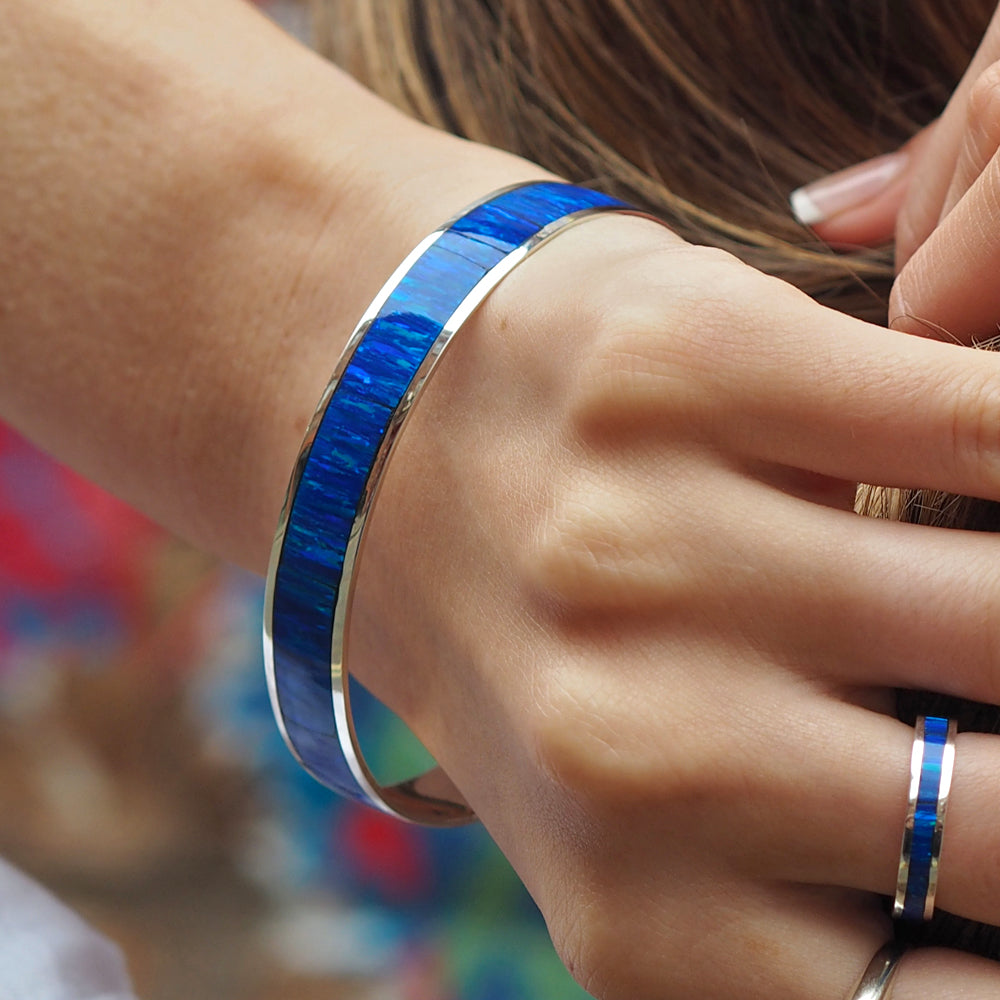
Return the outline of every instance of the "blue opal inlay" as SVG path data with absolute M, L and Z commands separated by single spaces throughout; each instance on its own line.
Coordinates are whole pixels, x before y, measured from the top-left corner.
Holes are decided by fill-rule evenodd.
M 294 496 L 290 501 L 283 541 L 273 580 L 270 629 L 275 689 L 286 733 L 307 771 L 336 791 L 364 802 L 370 800 L 354 777 L 341 750 L 333 712 L 331 672 L 332 621 L 352 527 L 368 483 L 369 474 L 392 415 L 450 317 L 489 270 L 551 223 L 582 211 L 597 208 L 627 208 L 622 202 L 601 193 L 569 185 L 545 182 L 514 188 L 472 209 L 448 228 L 416 261 L 392 291 L 352 355 L 328 401 L 305 460 Z
M 924 746 L 912 834 L 909 871 L 901 919 L 919 921 L 924 919 L 925 902 L 929 891 L 942 772 L 942 765 L 948 734 L 949 720 L 939 717 L 926 717 L 924 732 Z

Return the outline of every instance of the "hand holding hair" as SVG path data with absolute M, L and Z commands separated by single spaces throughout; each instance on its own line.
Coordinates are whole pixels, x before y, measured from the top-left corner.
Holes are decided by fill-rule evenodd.
M 1000 316 L 996 277 L 1000 246 L 1000 11 L 993 18 L 973 60 L 939 120 L 927 128 L 898 151 L 824 179 L 793 194 L 793 207 L 819 235 L 835 244 L 878 244 L 895 238 L 898 274 L 889 304 L 889 325 L 910 333 L 969 344 L 989 341 L 997 335 Z

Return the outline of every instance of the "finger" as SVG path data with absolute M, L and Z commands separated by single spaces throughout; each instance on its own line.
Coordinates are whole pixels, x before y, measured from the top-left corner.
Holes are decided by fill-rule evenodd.
M 721 858 L 741 877 L 847 888 L 894 897 L 908 805 L 914 729 L 895 719 L 800 688 L 792 694 L 788 680 L 755 670 L 752 653 L 745 658 L 747 682 L 724 684 L 724 673 L 711 670 L 708 643 L 696 655 L 688 654 L 686 669 L 699 671 L 713 691 L 712 704 L 704 703 L 696 717 L 701 732 L 714 734 L 710 747 L 676 725 L 691 709 L 683 700 L 667 725 L 654 711 L 632 703 L 630 743 L 612 734 L 619 786 L 606 794 L 606 805 L 613 801 L 623 824 L 638 824 L 641 814 L 659 809 L 670 821 L 659 842 L 684 856 L 682 843 L 696 844 L 701 857 Z M 955 765 L 939 863 L 936 906 L 943 911 L 991 925 L 1000 923 L 1000 878 L 995 861 L 1000 845 L 1000 804 L 995 793 L 995 776 L 1000 765 L 1000 737 L 960 733 L 956 741 Z M 680 753 L 697 764 L 690 776 L 678 778 Z M 645 775 L 641 802 L 632 778 Z M 594 747 L 603 734 L 594 731 Z
M 727 453 L 847 480 L 902 486 L 926 486 L 968 495 L 1000 499 L 1000 358 L 878 328 L 819 306 L 789 286 L 737 265 L 712 270 L 713 297 L 706 300 L 704 260 L 688 247 L 661 265 L 671 273 L 669 294 L 654 318 L 642 315 L 609 331 L 580 381 L 584 389 L 575 414 L 582 433 L 596 440 L 634 431 L 636 426 L 663 427 L 678 438 L 705 441 Z
M 790 197 L 790 205 L 794 216 L 802 224 L 808 226 L 822 239 L 835 246 L 881 246 L 893 239 L 897 216 L 905 199 L 914 161 L 906 149 L 881 156 L 830 175 L 797 190 Z
M 893 938 L 892 929 L 872 898 L 825 892 L 812 892 L 802 887 L 784 886 L 752 893 L 745 920 L 738 926 L 724 925 L 721 932 L 708 935 L 719 951 L 702 962 L 677 963 L 707 978 L 714 990 L 709 994 L 697 987 L 686 995 L 701 999 L 764 996 L 771 1000 L 853 1000 L 860 981 L 875 955 Z M 884 1000 L 977 1000 L 997 996 L 1000 989 L 1000 965 L 983 958 L 941 948 L 918 948 L 905 951 L 897 963 L 891 987 Z M 769 960 L 769 985 L 761 990 L 761 965 Z M 723 913 L 732 908 L 730 901 L 711 899 Z M 703 953 L 689 939 L 690 955 Z M 654 997 L 682 995 L 663 990 Z M 728 989 L 723 983 L 728 973 Z
M 923 338 L 906 337 L 840 321 L 836 332 L 803 325 L 791 333 L 787 327 L 776 335 L 788 338 L 783 350 L 766 351 L 749 349 L 740 359 L 739 389 L 734 369 L 709 372 L 704 384 L 711 394 L 720 393 L 712 430 L 720 444 L 728 439 L 734 449 L 759 459 L 845 480 L 892 486 L 934 488 L 965 495 L 1000 498 L 1000 382 L 1000 358 Z
M 731 1000 L 736 996 L 750 1000 L 850 1000 L 853 989 L 875 951 L 891 937 L 891 928 L 871 897 L 811 887 L 772 884 L 696 881 L 691 890 L 678 894 L 677 880 L 658 877 L 663 866 L 651 865 L 648 877 L 630 892 L 631 904 L 620 913 L 603 911 L 602 920 L 620 928 L 627 920 L 637 930 L 626 939 L 627 955 L 613 955 L 599 963 L 595 975 L 581 979 L 588 992 L 605 1000 Z
M 574 683 L 570 741 L 557 756 L 545 755 L 558 786 L 598 791 L 577 800 L 582 815 L 600 818 L 602 852 L 591 856 L 581 890 L 602 926 L 649 925 L 661 940 L 680 941 L 680 955 L 705 954 L 704 943 L 690 951 L 683 939 L 701 913 L 713 913 L 713 941 L 737 929 L 719 925 L 741 915 L 750 890 L 733 885 L 733 878 L 747 886 L 780 880 L 823 887 L 848 886 L 889 897 L 894 891 L 908 800 L 913 729 L 897 721 L 834 699 L 803 684 L 790 684 L 788 674 L 758 670 L 752 650 L 740 658 L 740 683 L 732 683 L 732 650 L 706 636 L 702 646 L 671 637 L 653 652 L 663 690 L 672 692 L 667 718 L 660 699 L 640 696 L 630 680 L 641 656 L 615 642 L 616 669 L 609 672 L 607 657 L 582 686 Z M 968 918 L 996 923 L 998 873 L 992 861 L 998 848 L 998 806 L 988 776 L 997 772 L 999 739 L 962 734 L 959 743 L 941 861 L 938 900 L 940 908 Z M 650 956 L 642 941 L 629 937 L 628 949 L 637 968 Z M 670 911 L 638 916 L 647 900 L 670 899 Z M 610 891 L 626 909 L 617 916 L 607 897 Z M 693 891 L 701 908 L 684 905 L 684 892 Z M 761 930 L 768 925 L 762 914 L 751 923 Z M 808 925 L 799 900 L 798 927 Z M 698 676 L 698 689 L 693 699 L 689 677 Z M 588 782 L 571 781 L 586 771 Z M 689 995 L 679 988 L 665 995 Z
M 727 661 L 727 649 L 745 649 L 816 683 L 839 689 L 920 689 L 1000 705 L 1000 593 L 1000 536 L 864 518 L 802 500 L 727 468 L 720 468 L 695 449 L 678 456 L 652 451 L 619 457 L 610 465 L 557 485 L 558 498 L 525 574 L 544 592 L 555 594 L 594 623 L 644 614 L 677 636 L 720 644 L 712 653 Z
M 553 932 L 562 955 L 590 993 L 605 1000 L 673 997 L 686 1000 L 727 1000 L 736 995 L 757 1000 L 851 1000 L 874 955 L 893 937 L 882 904 L 870 894 L 778 882 L 705 877 L 689 870 L 684 880 L 652 856 L 624 866 L 613 850 L 595 860 L 599 876 L 585 879 L 585 898 L 596 902 L 574 909 L 572 943 L 568 946 L 557 924 Z M 1000 986 L 1000 966 L 981 959 L 937 949 L 921 952 L 917 962 L 908 953 L 900 960 L 893 998 L 939 996 L 933 989 L 946 979 L 955 992 L 946 996 L 991 997 Z M 593 884 L 605 878 L 615 885 L 611 890 Z M 627 937 L 615 931 L 625 926 L 633 929 Z
M 1000 60 L 1000 10 L 993 16 L 977 52 L 940 118 L 934 134 L 921 158 L 921 166 L 912 179 L 907 199 L 898 219 L 896 231 L 896 248 L 897 268 L 901 269 L 934 230 L 940 218 L 958 159 L 966 126 L 968 96 L 977 78 L 992 64 Z
M 578 878 L 553 887 L 557 900 L 542 898 L 542 910 L 554 916 L 549 926 L 560 955 L 590 995 L 607 1000 L 730 1000 L 734 995 L 751 1000 L 847 1000 L 874 952 L 891 937 L 891 927 L 875 899 L 867 894 L 736 876 L 721 864 L 687 863 L 696 846 L 681 843 L 676 851 L 667 849 L 673 836 L 636 839 L 648 822 L 627 818 L 620 837 L 608 840 L 608 848 L 594 855 Z
M 1000 148 L 1000 63 L 993 63 L 977 78 L 969 91 L 966 109 L 966 124 L 954 170 L 940 213 L 939 222 L 952 210 L 978 178 Z
M 892 898 L 895 894 L 903 833 L 909 803 L 910 769 L 914 729 L 896 720 L 855 706 L 807 695 L 771 700 L 769 712 L 760 712 L 765 687 L 749 684 L 742 696 L 757 709 L 739 711 L 736 698 L 725 699 L 737 735 L 726 748 L 731 754 L 738 745 L 744 765 L 719 765 L 704 785 L 713 793 L 727 795 L 727 822 L 725 832 L 703 834 L 700 843 L 729 860 L 748 876 L 856 889 Z M 1000 763 L 1000 737 L 961 732 L 956 740 L 955 763 L 939 861 L 936 908 L 960 917 L 992 925 L 1000 924 L 1000 880 L 995 861 L 1000 845 L 1000 805 L 994 788 Z M 794 753 L 779 752 L 794 745 Z
M 818 909 L 823 900 L 808 907 L 809 897 L 804 891 L 797 897 L 793 886 L 786 891 L 787 909 L 777 910 L 785 922 L 785 949 L 776 952 L 780 958 L 788 957 L 787 965 L 782 965 L 798 983 L 797 989 L 790 981 L 786 989 L 799 1000 L 854 1000 L 861 979 L 875 956 L 894 937 L 880 908 L 869 897 L 861 900 L 831 896 L 827 904 L 831 910 L 825 915 Z M 981 1000 L 1000 995 L 1000 964 L 980 957 L 942 948 L 929 947 L 907 949 L 897 961 L 890 988 L 884 995 L 884 1000 Z M 790 955 L 793 948 L 798 950 L 798 961 Z
M 890 1000 L 926 1000 L 929 996 L 939 1000 L 967 1000 L 1000 996 L 1000 983 L 997 963 L 980 957 L 950 950 L 929 948 L 911 950 L 901 959 Z
M 903 268 L 897 279 L 890 299 L 889 320 L 893 328 L 910 332 L 945 331 L 948 336 L 963 343 L 987 340 L 997 335 L 1000 318 L 1000 289 L 997 278 L 1000 261 L 1000 155 L 995 154 L 966 193 Z
M 886 718 L 883 725 L 867 725 L 855 719 L 850 728 L 840 732 L 841 739 L 856 741 L 856 753 L 828 753 L 826 769 L 813 775 L 824 794 L 811 797 L 815 812 L 804 803 L 790 822 L 798 822 L 801 878 L 823 884 L 847 885 L 889 896 L 895 893 L 904 824 L 908 806 L 909 768 L 914 730 Z M 956 741 L 954 770 L 939 861 L 936 908 L 960 917 L 992 925 L 1000 924 L 1000 887 L 995 860 L 1000 849 L 1000 814 L 995 787 L 1000 759 L 1000 738 L 976 733 L 960 733 Z M 819 840 L 822 819 L 833 825 L 837 842 Z M 852 766 L 851 779 L 835 768 L 839 763 Z M 814 851 L 809 857 L 804 853 L 810 841 Z M 803 781 L 805 769 L 801 769 L 797 780 Z M 794 858 L 794 848 L 785 860 Z
M 1000 536 L 978 531 L 959 531 L 853 516 L 744 489 L 738 494 L 748 537 L 734 553 L 734 542 L 726 542 L 725 578 L 699 587 L 691 600 L 704 606 L 706 615 L 727 605 L 730 618 L 746 617 L 739 625 L 757 648 L 778 662 L 808 664 L 813 675 L 843 687 L 927 690 L 989 704 L 1000 704 L 1000 549 Z M 699 539 L 703 560 L 710 565 L 718 546 L 707 529 Z M 711 518 L 740 517 L 736 506 Z M 650 539 L 644 549 L 647 561 L 658 553 Z M 753 595 L 753 602 L 736 603 L 741 593 Z
M 938 123 L 934 122 L 920 131 L 897 151 L 879 156 L 820 179 L 793 192 L 790 198 L 790 207 L 797 220 L 811 228 L 820 238 L 837 247 L 864 246 L 880 246 L 893 241 L 898 217 L 908 195 L 913 175 L 923 168 L 923 160 Z

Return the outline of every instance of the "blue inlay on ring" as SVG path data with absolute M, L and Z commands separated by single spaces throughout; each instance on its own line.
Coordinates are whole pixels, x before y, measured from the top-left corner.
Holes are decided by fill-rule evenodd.
M 322 782 L 344 795 L 371 803 L 371 797 L 359 783 L 342 751 L 332 704 L 331 651 L 333 620 L 352 531 L 369 484 L 369 476 L 393 414 L 450 318 L 488 272 L 550 224 L 588 210 L 626 208 L 621 202 L 598 192 L 554 182 L 533 184 L 508 190 L 455 220 L 415 261 L 379 309 L 331 393 L 309 449 L 300 460 L 300 476 L 286 507 L 284 534 L 272 579 L 269 631 L 273 692 L 287 739 L 303 766 Z
M 942 764 L 948 739 L 949 719 L 927 716 L 924 723 L 924 745 L 914 817 L 905 899 L 900 917 L 905 920 L 919 921 L 925 919 L 925 905 L 930 888 L 931 871 L 939 845 L 935 843 L 935 833 L 939 836 L 939 803 L 941 796 Z

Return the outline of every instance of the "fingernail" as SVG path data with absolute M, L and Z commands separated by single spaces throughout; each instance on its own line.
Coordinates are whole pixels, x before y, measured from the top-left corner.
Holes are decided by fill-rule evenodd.
M 878 196 L 896 179 L 906 166 L 909 156 L 907 150 L 900 150 L 889 154 L 885 154 L 822 178 L 792 192 L 789 199 L 792 214 L 801 225 L 812 226 L 825 222 L 846 211 L 860 206 Z

